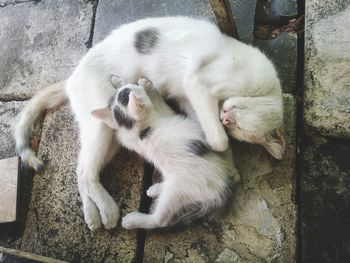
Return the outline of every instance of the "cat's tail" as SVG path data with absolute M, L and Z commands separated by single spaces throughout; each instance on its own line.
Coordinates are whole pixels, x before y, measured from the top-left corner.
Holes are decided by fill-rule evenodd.
M 42 161 L 38 158 L 36 156 L 34 152 L 30 147 L 30 138 L 35 122 L 45 110 L 53 108 L 65 102 L 68 98 L 65 92 L 65 85 L 66 81 L 61 81 L 45 88 L 41 90 L 32 98 L 31 98 L 27 104 L 20 113 L 19 120 L 15 128 L 16 149 L 21 158 L 22 164 L 26 166 L 30 167 L 37 171 L 41 170 L 44 166 Z

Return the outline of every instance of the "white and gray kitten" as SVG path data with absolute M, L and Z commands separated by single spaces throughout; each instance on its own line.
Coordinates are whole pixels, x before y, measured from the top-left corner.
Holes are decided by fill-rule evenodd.
M 151 215 L 138 212 L 129 213 L 122 220 L 122 226 L 127 229 L 142 228 L 150 229 L 155 228 L 171 227 L 189 223 L 200 218 L 217 216 L 232 200 L 232 186 L 239 181 L 239 176 L 233 164 L 231 148 L 223 153 L 218 153 L 211 150 L 206 142 L 199 123 L 180 115 L 175 114 L 165 103 L 157 91 L 151 88 L 152 84 L 144 79 L 140 79 L 137 86 L 133 84 L 121 85 L 111 99 L 108 107 L 95 110 L 91 113 L 112 128 L 117 130 L 116 135 L 120 143 L 125 147 L 138 153 L 153 163 L 162 175 L 162 182 L 155 184 L 148 189 L 147 194 L 150 198 L 155 198 Z

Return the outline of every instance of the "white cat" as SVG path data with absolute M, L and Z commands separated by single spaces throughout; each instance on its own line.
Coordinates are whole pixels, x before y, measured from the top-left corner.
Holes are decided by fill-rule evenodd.
M 127 229 L 140 228 L 159 228 L 190 223 L 194 220 L 207 216 L 213 216 L 218 214 L 232 202 L 232 186 L 239 181 L 239 176 L 233 164 L 231 149 L 227 149 L 223 154 L 210 150 L 206 143 L 199 123 L 185 117 L 176 114 L 166 105 L 158 92 L 150 89 L 153 85 L 144 79 L 140 79 L 137 85 L 129 84 L 121 86 L 110 101 L 109 106 L 92 112 L 93 116 L 104 121 L 109 127 L 116 130 L 116 137 L 123 146 L 138 153 L 154 164 L 162 174 L 163 182 L 155 184 L 148 189 L 147 193 L 149 197 L 155 198 L 153 210 L 151 214 L 135 212 L 126 215 L 122 220 L 122 226 Z
M 91 116 L 90 112 L 95 109 L 105 107 L 114 90 L 109 78 L 114 74 L 120 76 L 125 83 L 135 83 L 141 76 L 150 79 L 164 97 L 177 98 L 182 109 L 192 118 L 198 118 L 205 135 L 206 140 L 212 149 L 223 152 L 228 146 L 228 139 L 221 121 L 227 127 L 228 133 L 237 139 L 253 143 L 259 143 L 278 159 L 282 158 L 285 144 L 281 131 L 283 111 L 282 104 L 282 93 L 275 69 L 271 62 L 257 49 L 242 43 L 221 33 L 216 26 L 208 22 L 184 17 L 166 17 L 140 20 L 120 27 L 103 41 L 88 51 L 67 81 L 54 85 L 38 93 L 23 109 L 20 120 L 16 128 L 16 141 L 18 151 L 24 163 L 37 170 L 42 167 L 42 163 L 35 155 L 29 146 L 28 140 L 30 128 L 43 110 L 54 107 L 69 99 L 72 110 L 79 125 L 81 145 L 77 171 L 79 190 L 82 199 L 85 219 L 90 229 L 94 230 L 101 226 L 101 220 L 106 229 L 115 227 L 119 217 L 118 206 L 99 182 L 99 173 L 104 165 L 115 155 L 120 146 L 114 140 L 113 131 L 102 122 Z

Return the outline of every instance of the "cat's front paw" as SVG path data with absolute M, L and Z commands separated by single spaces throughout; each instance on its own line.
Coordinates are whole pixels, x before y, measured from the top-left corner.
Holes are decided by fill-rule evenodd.
M 132 212 L 123 217 L 122 222 L 122 227 L 126 229 L 131 229 L 140 228 L 140 225 L 143 220 L 145 216 L 145 214 L 138 212 Z
M 220 124 L 217 130 L 209 134 L 209 136 L 206 136 L 206 139 L 209 145 L 214 151 L 221 152 L 225 151 L 228 147 L 228 138 L 226 133 L 224 129 L 220 123 L 218 124 Z
M 119 219 L 120 214 L 119 213 L 119 208 L 115 202 L 113 201 L 115 200 L 109 200 L 104 203 L 103 207 L 100 207 L 100 213 L 103 225 L 104 225 L 105 229 L 111 229 L 116 227 Z

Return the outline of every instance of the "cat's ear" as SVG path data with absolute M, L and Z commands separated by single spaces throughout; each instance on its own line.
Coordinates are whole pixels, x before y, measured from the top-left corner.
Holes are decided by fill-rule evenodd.
M 91 112 L 92 116 L 100 120 L 101 120 L 106 123 L 109 127 L 114 128 L 115 128 L 113 116 L 111 109 L 109 107 L 105 107 L 105 108 L 96 109 Z
M 110 80 L 111 84 L 116 88 L 118 88 L 122 86 L 123 84 L 122 80 L 119 76 L 115 75 L 111 75 Z
M 266 141 L 263 145 L 266 150 L 275 158 L 279 160 L 281 160 L 283 156 L 285 149 L 286 143 L 282 132 L 283 131 L 275 129 L 268 137 L 267 135 Z

